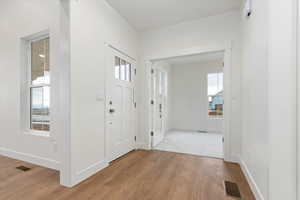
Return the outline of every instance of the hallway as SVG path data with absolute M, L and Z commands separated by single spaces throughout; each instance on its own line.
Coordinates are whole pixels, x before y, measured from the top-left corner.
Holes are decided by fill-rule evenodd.
M 232 200 L 227 194 L 239 197 L 239 188 L 243 200 L 300 200 L 300 4 L 299 0 L 272 1 L 268 0 L 136 0 L 129 1 L 118 0 L 0 0 L 0 92 L 0 200 L 204 200 Z
M 223 158 L 223 150 L 222 135 L 214 133 L 205 133 L 186 131 L 172 131 L 167 133 L 163 141 L 154 147 L 154 149 L 173 152 L 189 154 L 203 156 L 218 158 Z
M 162 200 L 166 199 L 175 200 L 233 200 L 234 198 L 227 196 L 224 190 L 224 180 L 232 181 L 238 184 L 243 200 L 253 200 L 255 199 L 245 178 L 238 164 L 226 163 L 219 159 L 207 158 L 189 155 L 158 151 L 144 151 L 138 150 L 127 154 L 123 157 L 115 161 L 108 167 L 99 172 L 85 181 L 71 188 L 67 188 L 59 185 L 59 175 L 57 171 L 52 170 L 27 163 L 0 156 L 0 170 L 1 186 L 0 200 L 82 200 Z M 29 166 L 31 170 L 23 172 L 14 168 L 20 165 Z

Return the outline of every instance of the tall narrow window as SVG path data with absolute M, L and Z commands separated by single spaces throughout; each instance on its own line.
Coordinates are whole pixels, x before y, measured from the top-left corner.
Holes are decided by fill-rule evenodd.
M 27 91 L 30 98 L 30 112 L 28 113 L 30 120 L 29 119 L 30 124 L 29 126 L 31 130 L 42 131 L 50 131 L 50 77 L 50 65 L 49 58 L 50 52 L 49 37 L 45 37 L 34 40 L 28 42 L 29 46 L 28 47 L 29 51 L 27 55 L 29 56 L 28 60 L 29 60 L 28 70 L 29 74 L 28 79 L 29 77 Z
M 207 87 L 208 95 L 208 116 L 211 117 L 223 117 L 223 107 L 224 103 L 223 90 L 223 73 L 221 72 L 219 73 L 209 73 L 207 76 L 207 83 L 208 89 Z

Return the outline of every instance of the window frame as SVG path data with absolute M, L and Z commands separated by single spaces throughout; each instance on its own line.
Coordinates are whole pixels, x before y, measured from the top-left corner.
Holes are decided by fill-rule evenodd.
M 50 121 L 49 123 L 50 129 L 49 131 L 41 130 L 36 130 L 31 128 L 32 119 L 31 108 L 31 92 L 32 88 L 47 87 L 51 88 L 50 89 L 50 109 L 51 111 L 52 106 L 51 105 L 52 101 L 51 100 L 52 91 L 51 84 L 51 68 L 49 65 L 50 71 L 49 69 L 50 82 L 48 83 L 36 84 L 32 84 L 32 68 L 31 64 L 32 64 L 31 60 L 32 60 L 31 44 L 38 41 L 42 40 L 49 39 L 49 63 L 51 63 L 50 60 L 50 56 L 51 52 L 50 48 L 51 44 L 50 36 L 49 32 L 45 33 L 44 33 L 31 36 L 32 37 L 25 38 L 25 42 L 23 43 L 25 47 L 25 66 L 22 66 L 25 68 L 24 75 L 24 79 L 25 85 L 22 92 L 24 96 L 24 98 L 23 102 L 21 106 L 23 106 L 23 130 L 25 134 L 29 134 L 39 136 L 50 137 L 51 135 L 51 113 L 52 113 L 50 110 L 49 116 Z

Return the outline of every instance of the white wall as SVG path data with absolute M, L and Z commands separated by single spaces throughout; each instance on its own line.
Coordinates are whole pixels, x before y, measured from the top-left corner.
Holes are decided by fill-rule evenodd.
M 253 11 L 252 16 L 248 19 L 243 18 L 243 64 L 241 81 L 242 79 L 242 134 L 242 153 L 241 158 L 247 167 L 261 192 L 262 196 L 268 199 L 268 150 L 269 139 L 268 128 L 268 93 L 267 89 L 268 79 L 268 60 L 267 56 L 268 24 L 267 1 L 253 1 Z
M 243 56 L 242 79 L 242 139 L 242 146 L 241 163 L 245 173 L 257 199 L 274 200 L 285 199 L 296 200 L 296 108 L 296 62 L 295 55 L 296 51 L 295 26 L 296 14 L 295 10 L 296 1 L 292 0 L 285 1 L 253 0 L 253 11 L 250 18 L 243 18 Z
M 225 47 L 228 41 L 232 41 L 232 65 L 231 88 L 232 97 L 231 108 L 231 114 L 232 118 L 231 123 L 231 136 L 230 141 L 232 145 L 230 156 L 232 160 L 237 160 L 237 158 L 240 153 L 241 128 L 240 113 L 240 64 L 241 50 L 240 45 L 241 41 L 240 36 L 240 13 L 236 11 L 217 16 L 214 16 L 200 19 L 195 21 L 187 22 L 155 30 L 144 32 L 141 36 L 141 43 L 142 57 L 144 61 L 150 59 L 168 57 L 183 53 L 196 48 L 200 48 L 204 49 L 208 47 L 219 46 Z M 140 99 L 142 107 L 147 108 L 148 102 L 146 93 L 149 84 L 145 82 L 146 78 L 146 68 L 144 64 L 140 67 L 144 67 L 140 73 L 140 79 L 141 90 Z M 147 144 L 148 134 L 148 118 L 140 113 L 141 120 L 139 129 L 141 134 L 140 138 L 143 143 Z
M 210 73 L 223 72 L 223 61 L 211 61 L 203 63 L 180 65 L 171 65 L 171 72 L 169 78 L 171 82 L 170 87 L 170 101 L 169 108 L 170 112 L 169 116 L 170 124 L 170 129 L 185 130 L 197 131 L 199 130 L 219 133 L 223 133 L 223 119 L 218 119 L 208 118 L 208 109 L 207 86 L 207 74 Z
M 297 61 L 296 56 L 297 48 L 296 44 L 297 20 L 297 10 L 298 0 L 288 0 L 275 2 L 268 0 L 269 27 L 268 50 L 268 71 L 269 75 L 268 82 L 268 101 L 269 99 L 268 112 L 269 122 L 268 124 L 270 141 L 269 142 L 270 161 L 269 166 L 269 199 L 274 200 L 287 199 L 296 200 L 297 185 L 296 177 L 297 173 L 296 168 L 297 155 L 296 151 L 297 147 L 297 137 L 296 133 L 297 125 L 297 106 L 296 102 L 297 86 L 297 81 L 296 76 L 297 70 L 296 65 Z M 279 16 L 278 13 L 285 13 Z
M 114 10 L 103 0 L 97 0 L 79 1 L 71 0 L 70 15 L 71 27 L 70 31 L 71 35 L 71 149 L 72 185 L 77 183 L 107 165 L 105 157 L 105 101 L 96 100 L 96 96 L 105 98 L 105 70 L 105 48 L 104 43 L 106 42 L 135 58 L 138 58 L 138 35 L 118 13 Z
M 60 131 L 56 123 L 51 124 L 51 137 L 46 137 L 27 134 L 24 134 L 24 130 L 21 130 L 21 88 L 21 69 L 25 67 L 25 63 L 22 62 L 21 47 L 21 38 L 49 29 L 50 33 L 50 57 L 52 82 L 59 82 L 58 50 L 59 38 L 59 17 L 60 5 L 59 0 L 49 0 L 45 1 L 33 0 L 19 1 L 21 0 L 0 0 L 0 31 L 1 35 L 0 40 L 0 114 L 0 154 L 7 155 L 19 159 L 31 162 L 52 168 L 59 169 L 57 141 L 57 136 Z M 52 97 L 58 99 L 58 93 L 57 84 L 52 84 Z M 52 109 L 52 117 L 56 118 L 58 112 Z

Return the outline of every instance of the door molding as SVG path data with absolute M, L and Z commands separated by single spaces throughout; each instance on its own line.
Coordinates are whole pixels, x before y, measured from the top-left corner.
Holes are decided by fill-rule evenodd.
M 231 68 L 232 62 L 232 41 L 230 41 L 220 46 L 215 46 L 197 47 L 188 49 L 184 49 L 176 52 L 166 54 L 161 56 L 154 57 L 150 57 L 145 59 L 147 86 L 148 84 L 147 91 L 148 89 L 147 96 L 147 103 L 148 107 L 147 111 L 148 119 L 147 140 L 148 138 L 147 148 L 152 150 L 152 137 L 150 134 L 153 130 L 153 116 L 152 112 L 153 106 L 151 106 L 150 102 L 152 98 L 151 87 L 151 70 L 153 62 L 166 59 L 178 57 L 191 56 L 201 54 L 211 53 L 218 52 L 224 52 L 224 112 L 224 160 L 230 162 L 238 162 L 238 157 L 232 154 L 230 146 L 231 146 L 231 106 L 233 99 L 231 93 L 231 72 L 232 66 Z

